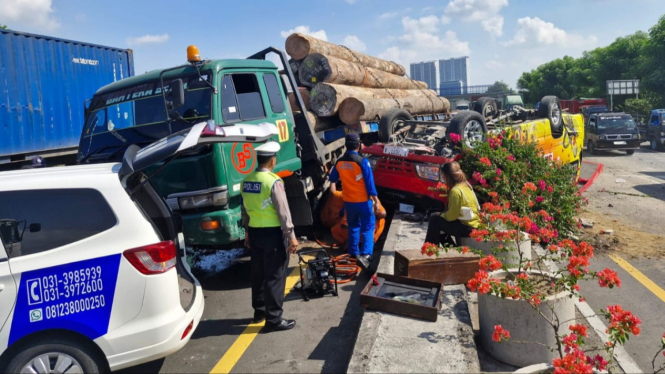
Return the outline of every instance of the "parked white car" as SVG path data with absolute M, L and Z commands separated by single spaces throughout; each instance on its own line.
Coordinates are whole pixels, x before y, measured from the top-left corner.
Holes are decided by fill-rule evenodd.
M 273 124 L 221 126 L 209 122 L 195 125 L 189 130 L 174 134 L 140 150 L 137 146 L 129 146 L 122 163 L 50 168 L 0 173 L 0 372 L 23 373 L 89 373 L 120 369 L 161 358 L 180 349 L 188 342 L 203 313 L 204 299 L 201 287 L 186 264 L 183 238 L 166 203 L 157 195 L 143 171 L 148 167 L 171 160 L 187 149 L 215 142 L 262 142 L 278 133 Z

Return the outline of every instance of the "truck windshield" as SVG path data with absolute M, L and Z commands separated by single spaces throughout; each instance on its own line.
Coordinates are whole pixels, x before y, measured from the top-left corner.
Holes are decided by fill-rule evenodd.
M 609 112 L 608 108 L 604 106 L 598 106 L 594 107 L 590 107 L 584 108 L 584 115 L 587 116 L 594 113 L 604 113 Z
M 181 115 L 177 121 L 180 125 L 164 127 L 167 123 L 167 115 L 162 95 L 161 84 L 158 80 L 144 83 L 93 97 L 84 128 L 84 138 L 125 130 L 131 130 L 135 132 L 140 127 L 140 132 L 148 137 L 156 140 L 194 124 L 211 118 L 211 90 L 209 84 L 209 75 L 202 75 L 195 74 L 178 77 L 183 80 L 185 91 L 185 99 L 184 106 L 175 110 Z M 164 80 L 164 86 L 167 90 L 171 80 Z
M 637 129 L 636 125 L 632 118 L 626 118 L 617 116 L 615 117 L 609 117 L 601 118 L 598 124 L 598 129 Z

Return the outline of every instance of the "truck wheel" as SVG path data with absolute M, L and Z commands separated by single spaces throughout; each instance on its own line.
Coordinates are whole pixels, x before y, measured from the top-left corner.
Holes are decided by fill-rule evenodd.
M 563 126 L 563 121 L 561 107 L 559 100 L 556 96 L 545 96 L 542 100 L 537 112 L 538 117 L 543 118 L 547 118 L 550 122 L 551 129 L 552 133 L 561 133 Z
M 405 126 L 405 121 L 411 121 L 413 118 L 410 113 L 403 109 L 393 109 L 386 112 L 381 118 L 379 124 L 379 141 L 383 143 L 389 143 L 394 133 Z M 402 133 L 398 137 L 402 139 L 406 138 L 408 133 L 412 130 Z
M 35 341 L 27 346 L 17 355 L 12 359 L 6 369 L 8 373 L 64 373 L 68 372 L 89 373 L 100 373 L 106 365 L 97 356 L 96 354 L 84 345 L 77 342 L 59 338 L 53 338 L 40 341 Z
M 487 97 L 480 97 L 474 105 L 473 110 L 481 114 L 485 119 L 489 118 L 493 118 L 497 116 L 498 112 L 497 105 L 493 98 Z
M 650 142 L 651 149 L 654 151 L 659 151 L 663 148 L 662 147 L 656 139 L 651 139 Z
M 634 150 L 626 150 L 627 155 L 632 155 L 634 154 Z
M 594 155 L 599 153 L 596 150 L 593 142 L 589 141 L 587 146 L 588 152 Z
M 486 137 L 487 130 L 485 120 L 480 113 L 473 111 L 465 111 L 457 114 L 450 123 L 447 129 L 447 134 L 455 133 L 461 136 L 464 143 L 468 147 L 473 148 L 475 142 L 484 141 Z

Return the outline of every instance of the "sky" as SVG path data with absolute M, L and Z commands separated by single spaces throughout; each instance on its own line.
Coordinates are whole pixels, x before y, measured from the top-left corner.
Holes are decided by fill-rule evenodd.
M 521 74 L 549 61 L 566 55 L 578 57 L 585 51 L 607 45 L 619 37 L 652 27 L 665 12 L 665 0 L 400 0 L 319 0 L 311 2 L 291 0 L 248 0 L 240 1 L 218 0 L 179 1 L 171 0 L 126 0 L 104 1 L 76 0 L 0 0 L 0 24 L 6 24 L 10 29 L 117 47 L 133 49 L 136 73 L 186 63 L 186 47 L 191 44 L 197 45 L 203 58 L 244 58 L 269 46 L 283 49 L 285 38 L 292 32 L 301 32 L 375 56 L 398 62 L 408 67 L 408 63 L 469 55 L 469 85 L 480 85 L 502 80 L 514 88 Z

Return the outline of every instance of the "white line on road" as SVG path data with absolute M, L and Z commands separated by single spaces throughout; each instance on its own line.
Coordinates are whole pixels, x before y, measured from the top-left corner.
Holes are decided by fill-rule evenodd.
M 576 307 L 603 341 L 608 341 L 607 328 L 601 319 L 596 314 L 587 302 L 577 299 L 575 302 Z M 616 361 L 625 373 L 643 373 L 643 372 L 622 345 L 616 345 L 614 352 L 614 357 Z M 559 270 L 555 263 L 549 260 L 543 262 L 552 272 L 556 272 Z M 546 253 L 545 250 L 536 245 L 532 247 L 540 257 L 545 257 Z

